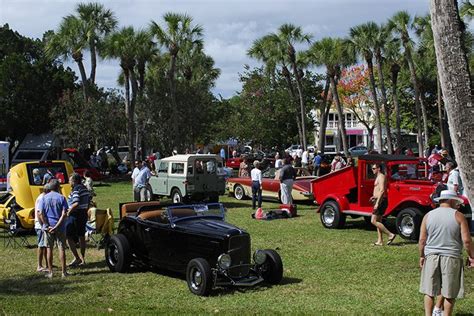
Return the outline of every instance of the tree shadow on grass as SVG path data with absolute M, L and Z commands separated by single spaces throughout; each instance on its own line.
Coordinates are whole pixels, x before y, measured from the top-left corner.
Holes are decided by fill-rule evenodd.
M 0 279 L 0 295 L 13 295 L 17 296 L 20 295 L 52 295 L 61 293 L 62 294 L 70 291 L 74 291 L 74 285 L 82 281 L 77 279 L 71 280 L 67 278 L 62 280 L 59 271 L 55 271 L 53 279 L 49 279 L 45 278 L 44 274 L 28 275 L 21 277 L 4 279 Z

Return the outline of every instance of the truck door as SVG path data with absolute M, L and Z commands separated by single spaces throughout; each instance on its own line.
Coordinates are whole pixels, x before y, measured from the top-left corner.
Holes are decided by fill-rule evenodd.
M 372 169 L 373 162 L 364 162 L 358 167 L 360 168 L 359 173 L 361 177 L 360 182 L 359 197 L 358 202 L 361 207 L 367 207 L 372 206 L 372 203 L 369 201 L 373 194 L 374 185 L 375 179 L 375 175 Z M 383 166 L 381 170 L 384 170 Z
M 151 177 L 149 182 L 152 187 L 154 194 L 163 195 L 169 195 L 168 190 L 168 171 L 169 163 L 165 161 L 157 161 L 156 164 L 156 174 Z

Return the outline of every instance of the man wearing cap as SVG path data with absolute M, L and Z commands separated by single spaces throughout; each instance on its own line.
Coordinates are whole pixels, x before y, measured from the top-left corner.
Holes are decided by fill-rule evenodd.
M 444 300 L 444 315 L 452 315 L 454 304 L 456 298 L 462 298 L 464 293 L 463 278 L 463 264 L 462 253 L 463 245 L 469 257 L 468 262 L 470 267 L 474 267 L 474 250 L 467 222 L 463 214 L 456 210 L 464 201 L 453 191 L 445 190 L 434 200 L 439 202 L 440 206 L 426 214 L 422 222 L 421 227 L 419 243 L 419 250 L 420 258 L 419 263 L 421 270 L 420 291 L 424 296 L 425 315 L 432 315 L 433 311 L 435 297 L 440 296 L 440 301 Z M 435 313 L 442 313 L 438 308 Z
M 261 208 L 262 200 L 262 173 L 260 169 L 259 170 L 260 162 L 256 160 L 255 159 L 254 163 L 254 167 L 251 171 L 252 187 L 252 206 L 255 211 L 257 196 L 258 198 L 258 208 Z

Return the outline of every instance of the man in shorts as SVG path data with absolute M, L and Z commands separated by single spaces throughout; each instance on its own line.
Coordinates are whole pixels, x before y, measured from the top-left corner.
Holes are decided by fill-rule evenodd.
M 436 200 L 441 205 L 425 215 L 421 225 L 419 244 L 419 250 L 420 258 L 419 263 L 421 270 L 420 292 L 424 295 L 424 301 L 425 315 L 433 315 L 434 299 L 437 295 L 440 302 L 444 301 L 444 310 L 443 315 L 452 315 L 455 299 L 463 297 L 464 291 L 462 250 L 464 246 L 469 257 L 468 262 L 470 267 L 474 267 L 474 249 L 467 222 L 463 214 L 456 210 L 463 201 L 454 191 L 444 190 Z M 439 305 L 435 313 L 441 315 Z
M 382 222 L 382 219 L 386 209 L 387 209 L 388 203 L 386 196 L 386 178 L 385 174 L 381 170 L 381 164 L 372 164 L 372 171 L 375 176 L 373 195 L 370 199 L 374 206 L 371 219 L 371 223 L 377 228 L 377 233 L 378 237 L 376 242 L 372 245 L 377 246 L 383 246 L 383 233 L 387 234 L 389 238 L 387 242 L 387 246 L 391 244 L 396 236 L 387 229 Z
M 85 265 L 85 255 L 86 245 L 85 236 L 87 220 L 88 218 L 87 213 L 91 199 L 90 192 L 82 183 L 82 178 L 78 173 L 73 173 L 69 179 L 72 189 L 71 193 L 68 198 L 68 210 L 67 215 L 68 217 L 66 227 L 66 234 L 69 246 L 74 257 L 73 261 L 68 265 L 70 266 Z M 78 253 L 76 244 L 79 243 L 81 254 Z
M 64 227 L 64 222 L 66 218 L 67 207 L 67 202 L 64 196 L 59 193 L 60 185 L 59 181 L 56 179 L 51 179 L 49 185 L 51 192 L 44 195 L 43 199 L 38 202 L 38 213 L 40 220 L 43 224 L 42 229 L 44 234 L 41 246 L 46 247 L 48 252 L 46 252 L 48 271 L 45 277 L 52 278 L 53 274 L 53 249 L 55 242 L 59 249 L 59 254 L 61 263 L 62 277 L 68 276 L 66 269 L 66 262 L 65 247 L 66 245 Z
M 43 272 L 48 270 L 43 264 L 43 260 L 46 261 L 46 253 L 47 251 L 43 240 L 44 236 L 44 233 L 42 229 L 43 223 L 40 219 L 39 212 L 40 214 L 40 204 L 45 194 L 49 193 L 50 189 L 49 184 L 45 184 L 43 188 L 43 192 L 37 198 L 35 202 L 35 215 L 34 226 L 37 236 L 37 242 L 38 246 L 37 253 L 37 272 Z

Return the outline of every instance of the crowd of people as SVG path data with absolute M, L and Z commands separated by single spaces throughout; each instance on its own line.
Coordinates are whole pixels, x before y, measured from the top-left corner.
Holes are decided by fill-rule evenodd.
M 94 193 L 92 180 L 86 175 L 83 185 L 83 179 L 78 173 L 74 173 L 69 177 L 69 182 L 71 186 L 71 192 L 67 199 L 60 193 L 60 181 L 54 177 L 48 179 L 43 188 L 43 193 L 38 196 L 35 205 L 35 228 L 37 235 L 38 252 L 37 263 L 37 272 L 46 272 L 46 277 L 53 278 L 53 248 L 56 243 L 59 250 L 59 256 L 62 274 L 62 277 L 68 277 L 67 267 L 85 266 L 86 245 L 85 236 L 88 217 L 88 210 L 92 203 L 92 197 Z M 66 244 L 69 248 L 74 258 L 67 266 L 66 264 Z

